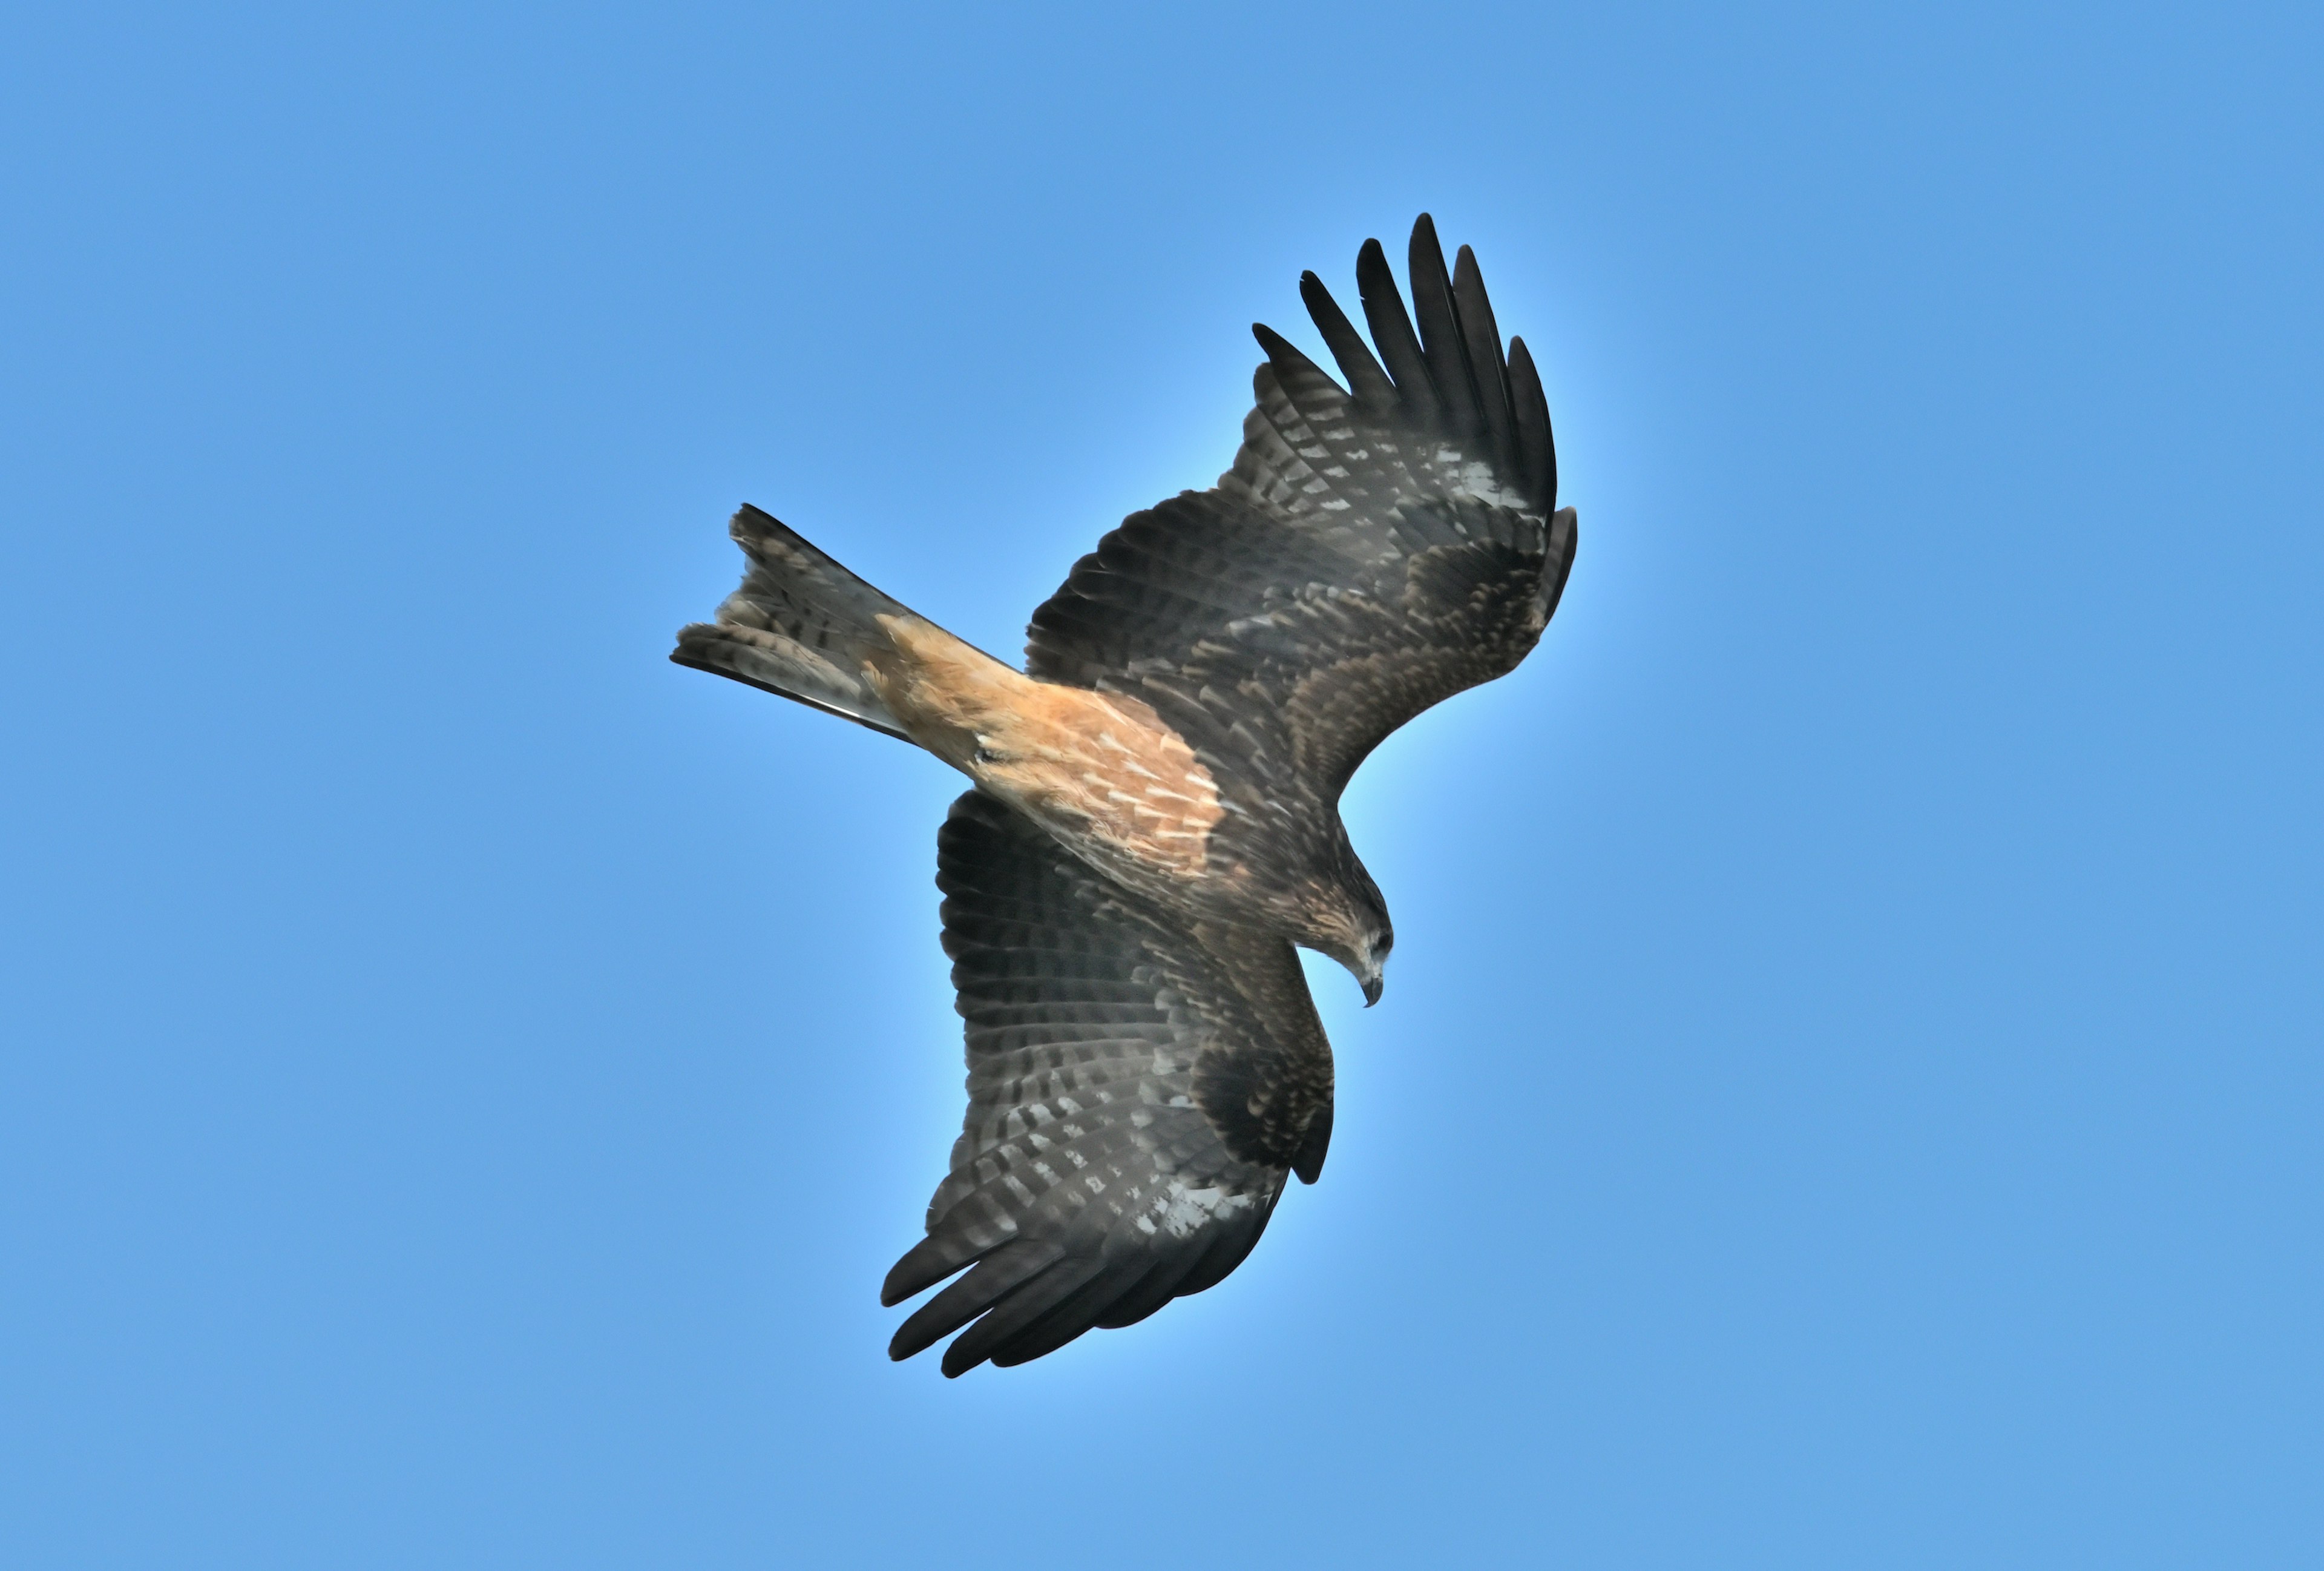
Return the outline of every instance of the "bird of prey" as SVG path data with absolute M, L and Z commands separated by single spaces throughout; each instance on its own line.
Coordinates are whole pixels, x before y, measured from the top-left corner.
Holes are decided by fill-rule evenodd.
M 971 779 L 937 836 L 942 937 L 965 1026 L 969 1111 L 918 1242 L 887 1275 L 881 1301 L 891 1306 L 964 1271 L 904 1320 L 889 1350 L 903 1360 L 967 1326 L 943 1354 L 944 1374 L 1038 1358 L 1094 1327 L 1122 1327 L 1223 1279 L 1255 1246 L 1291 1174 L 1315 1181 L 1333 1130 L 1333 1065 L 1294 946 L 1338 959 L 1377 1003 L 1393 935 L 1383 898 L 1351 847 L 1336 806 L 1354 769 L 1390 732 L 1441 699 L 1513 670 L 1538 641 L 1564 588 L 1577 544 L 1575 513 L 1556 508 L 1556 462 L 1543 385 L 1521 338 L 1504 347 L 1470 248 L 1448 270 L 1430 217 L 1413 230 L 1407 264 L 1417 331 L 1376 239 L 1362 245 L 1355 272 L 1374 353 L 1312 271 L 1300 291 L 1345 386 L 1265 326 L 1253 328 L 1265 356 L 1232 467 L 1210 490 L 1185 492 L 1124 520 L 1033 615 L 1022 672 L 917 615 L 753 506 L 731 520 L 749 568 L 714 621 L 683 628 L 672 660 L 776 693 L 922 746 Z

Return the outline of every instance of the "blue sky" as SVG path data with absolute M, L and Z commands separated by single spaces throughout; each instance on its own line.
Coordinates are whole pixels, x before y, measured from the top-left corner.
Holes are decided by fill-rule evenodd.
M 2313 1565 L 2324 1543 L 2319 741 L 2324 25 L 2301 7 L 1445 8 L 116 7 L 20 7 L 0 24 L 0 510 L 8 749 L 0 1003 L 0 1548 L 21 1567 L 1539 1564 L 1580 1567 Z M 889 1364 L 878 1280 L 917 1232 L 959 1118 L 959 1036 L 936 937 L 933 837 L 957 777 L 886 739 L 664 662 L 669 634 L 732 587 L 725 514 L 754 500 L 923 612 L 996 652 L 1104 528 L 1230 459 L 1263 319 L 1313 347 L 1294 286 L 1310 266 L 1348 300 L 1356 246 L 1425 210 L 1479 253 L 1500 317 L 1542 363 L 1582 550 L 1557 622 L 1519 673 L 1426 716 L 1373 758 L 1346 805 L 1400 938 L 1381 1009 L 1333 968 L 1311 971 L 1342 1066 L 1333 1163 L 1222 1287 L 1015 1372 Z

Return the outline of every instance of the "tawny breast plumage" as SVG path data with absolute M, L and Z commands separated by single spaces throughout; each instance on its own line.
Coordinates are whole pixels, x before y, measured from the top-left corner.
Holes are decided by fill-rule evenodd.
M 893 648 L 871 659 L 865 675 L 912 739 L 1078 848 L 1093 861 L 1135 883 L 1151 879 L 1192 880 L 1206 873 L 1209 833 L 1223 814 L 1214 781 L 1185 741 L 1139 699 L 1039 680 L 1017 671 L 924 618 L 907 615 L 878 617 Z

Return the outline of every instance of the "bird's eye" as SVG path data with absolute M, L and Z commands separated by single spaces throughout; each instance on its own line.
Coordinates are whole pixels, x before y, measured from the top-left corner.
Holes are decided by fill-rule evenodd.
M 974 761 L 980 763 L 991 764 L 1001 762 L 1002 755 L 990 747 L 979 745 L 973 753 Z

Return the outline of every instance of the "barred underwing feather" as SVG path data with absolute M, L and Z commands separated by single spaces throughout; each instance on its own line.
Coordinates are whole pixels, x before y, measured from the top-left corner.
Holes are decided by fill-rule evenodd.
M 1235 462 L 1211 493 L 1185 493 L 1123 522 L 1033 616 L 1027 669 L 1044 679 L 1179 701 L 1175 715 L 1208 707 L 1234 709 L 1255 753 L 1298 760 L 1298 781 L 1326 808 L 1371 747 L 1414 715 L 1456 691 L 1510 670 L 1536 642 L 1570 564 L 1575 534 L 1570 513 L 1554 516 L 1554 451 L 1546 406 L 1532 359 L 1518 344 L 1506 358 L 1474 252 L 1462 248 L 1456 275 L 1448 273 L 1432 222 L 1423 215 L 1410 245 L 1416 337 L 1377 241 L 1359 253 L 1358 278 L 1379 359 L 1375 362 L 1319 281 L 1303 278 L 1301 293 L 1354 393 L 1269 328 L 1254 329 L 1268 359 L 1254 377 L 1255 401 Z M 1232 756 L 1233 725 L 1205 760 L 1228 774 L 1248 770 L 1254 759 Z
M 1264 933 L 1211 933 L 1106 880 L 1022 817 L 980 790 L 957 800 L 938 839 L 944 935 L 964 1025 L 970 1104 L 950 1168 L 928 1208 L 928 1237 L 897 1263 L 882 1296 L 894 1304 L 967 1265 L 971 1269 L 905 1320 L 890 1350 L 905 1358 L 973 1321 L 945 1356 L 945 1372 L 1038 1356 L 1111 1317 L 1141 1317 L 1215 1263 L 1220 1240 L 1236 1261 L 1255 1243 L 1290 1171 L 1313 1178 L 1329 1137 L 1331 1056 L 1289 943 Z

